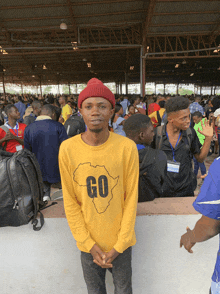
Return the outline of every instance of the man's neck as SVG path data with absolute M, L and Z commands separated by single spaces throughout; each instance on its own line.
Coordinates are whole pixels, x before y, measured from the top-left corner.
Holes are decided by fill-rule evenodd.
M 110 134 L 108 129 L 104 130 L 99 133 L 92 132 L 89 130 L 88 130 L 84 133 L 81 136 L 82 140 L 87 144 L 93 146 L 98 146 L 104 144 L 108 139 Z
M 167 132 L 170 133 L 171 136 L 176 136 L 174 135 L 180 134 L 178 133 L 182 130 L 179 129 L 171 123 L 168 122 L 166 128 L 167 126 Z
M 8 119 L 8 123 L 10 127 L 14 128 L 16 126 L 17 120 L 9 118 Z

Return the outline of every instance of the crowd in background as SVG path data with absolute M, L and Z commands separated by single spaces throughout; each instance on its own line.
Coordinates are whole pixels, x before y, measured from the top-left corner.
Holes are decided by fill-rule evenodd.
M 57 158 L 60 144 L 69 137 L 66 135 L 67 128 L 62 127 L 70 117 L 76 114 L 80 115 L 77 106 L 78 95 L 55 95 L 49 94 L 44 96 L 27 94 L 22 96 L 9 94 L 0 98 L 0 125 L 5 125 L 11 130 L 7 133 L 0 129 L 0 143 L 5 150 L 9 152 L 15 152 L 24 147 L 35 153 L 39 161 L 43 175 L 45 187 L 45 200 L 50 200 L 50 189 L 51 185 L 60 182 L 60 178 Z M 144 158 L 141 150 L 150 145 L 157 149 L 152 137 L 155 133 L 158 127 L 167 124 L 166 103 L 175 98 L 170 95 L 147 95 L 143 97 L 135 95 L 115 95 L 116 102 L 114 114 L 109 122 L 109 130 L 123 136 L 126 136 L 134 140 L 140 153 L 140 166 Z M 206 95 L 204 96 L 186 95 L 190 103 L 189 108 L 191 115 L 190 127 L 195 129 L 200 145 L 196 147 L 201 149 L 206 137 L 200 134 L 198 130 L 205 118 L 210 119 L 216 114 L 217 122 L 218 111 L 220 115 L 220 97 Z M 154 190 L 152 197 L 144 197 L 140 196 L 139 201 L 145 201 L 152 200 L 157 197 L 182 196 L 194 196 L 192 190 L 179 193 L 174 189 L 172 196 L 168 186 L 169 194 L 162 193 L 167 166 L 162 167 L 163 172 L 156 180 L 157 172 L 154 178 L 148 179 L 146 190 Z M 136 127 L 135 124 L 140 126 L 143 119 L 143 124 L 148 125 L 145 131 L 152 134 L 142 140 L 134 139 L 129 130 L 129 122 L 125 128 L 124 126 L 128 119 L 134 131 Z M 216 122 L 215 131 L 211 146 L 216 154 L 219 152 L 218 148 L 220 141 L 220 129 Z M 200 168 L 203 177 L 207 173 L 204 161 L 200 162 L 193 155 L 194 173 L 197 177 L 199 168 Z M 140 117 L 136 121 L 132 122 L 131 118 L 136 114 L 145 115 L 146 118 Z M 20 115 L 14 115 L 11 106 L 15 106 Z M 161 159 L 158 169 L 161 170 L 161 164 L 165 161 Z M 50 120 L 48 126 L 44 127 L 47 120 Z M 177 181 L 174 177 L 170 182 Z M 20 135 L 16 134 L 16 128 Z M 144 193 L 139 190 L 140 195 Z M 56 121 L 55 125 L 51 120 Z M 140 127 L 137 131 L 141 132 Z M 36 142 L 41 141 L 41 144 Z

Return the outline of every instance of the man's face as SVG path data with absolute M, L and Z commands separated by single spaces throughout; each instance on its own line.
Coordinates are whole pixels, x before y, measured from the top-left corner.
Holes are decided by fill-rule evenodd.
M 12 119 L 14 119 L 18 120 L 20 118 L 20 114 L 17 108 L 16 107 L 12 107 L 10 110 L 9 115 Z
M 186 130 L 190 125 L 190 120 L 191 116 L 189 108 L 182 110 L 171 113 L 168 116 L 168 122 L 172 123 L 174 126 L 181 130 Z
M 34 107 L 33 105 L 33 113 L 35 116 L 39 116 L 41 111 L 41 107 L 35 107 L 37 106 Z
M 111 103 L 107 100 L 103 98 L 99 97 L 92 97 L 85 100 L 84 100 L 81 107 L 80 112 L 82 115 L 85 123 L 90 131 L 93 132 L 98 133 L 106 129 L 108 129 L 109 120 L 112 116 L 114 112 L 114 110 L 112 107 Z
M 63 104 L 65 102 L 63 97 L 61 95 L 59 98 L 59 104 Z
M 146 145 L 150 145 L 152 143 L 154 135 L 154 129 L 152 123 L 150 123 L 150 125 L 141 132 L 141 141 Z
M 195 124 L 198 124 L 202 119 L 202 117 L 194 116 L 193 115 L 193 120 Z

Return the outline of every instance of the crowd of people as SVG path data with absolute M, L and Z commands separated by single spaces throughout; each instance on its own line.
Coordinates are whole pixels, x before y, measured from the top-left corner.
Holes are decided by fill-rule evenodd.
M 0 145 L 3 150 L 14 153 L 26 148 L 35 154 L 41 169 L 44 188 L 44 200 L 50 200 L 52 184 L 61 182 L 65 211 L 70 228 L 80 250 L 83 272 L 89 293 L 106 293 L 104 277 L 107 268 L 112 272 L 116 293 L 132 293 L 131 276 L 131 248 L 136 242 L 134 228 L 137 203 L 149 201 L 162 197 L 193 197 L 196 188 L 199 167 L 201 171 L 203 184 L 199 195 L 193 205 L 203 216 L 192 231 L 188 228 L 187 233 L 182 236 L 180 245 L 185 247 L 190 253 L 194 244 L 208 239 L 219 233 L 219 210 L 213 205 L 219 205 L 218 190 L 218 159 L 216 159 L 208 172 L 204 162 L 208 155 L 220 153 L 220 97 L 153 95 L 142 97 L 138 95 L 114 95 L 102 82 L 92 78 L 78 97 L 71 95 L 22 96 L 8 95 L 0 101 Z M 81 116 L 86 126 L 86 131 L 69 139 L 67 133 L 67 123 L 74 115 Z M 216 265 L 212 286 L 212 294 L 217 293 L 213 289 L 219 287 L 216 278 L 220 272 L 220 267 Z

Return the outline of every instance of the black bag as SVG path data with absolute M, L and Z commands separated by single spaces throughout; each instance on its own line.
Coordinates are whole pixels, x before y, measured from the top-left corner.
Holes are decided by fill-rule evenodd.
M 67 119 L 64 125 L 65 128 L 67 133 L 68 137 L 72 137 L 78 134 L 85 132 L 86 128 L 83 118 L 77 114 L 73 114 Z
M 42 214 L 40 211 L 40 226 L 37 227 L 38 222 L 37 217 L 39 210 L 39 205 L 43 206 L 46 204 L 42 201 L 43 197 L 43 180 L 38 162 L 34 154 L 27 150 L 23 149 L 15 153 L 11 153 L 0 150 L 0 223 L 0 227 L 9 226 L 18 226 L 28 224 L 31 219 L 34 230 L 39 231 L 45 222 Z

